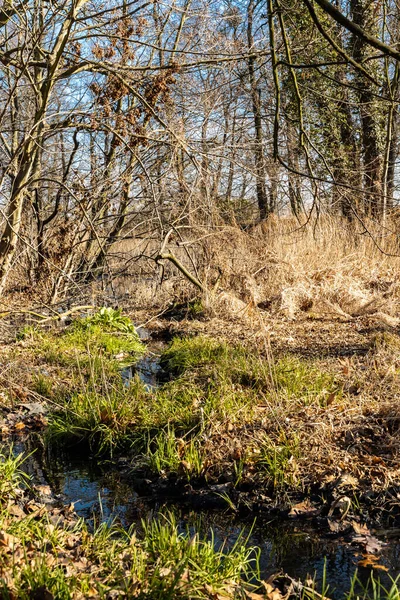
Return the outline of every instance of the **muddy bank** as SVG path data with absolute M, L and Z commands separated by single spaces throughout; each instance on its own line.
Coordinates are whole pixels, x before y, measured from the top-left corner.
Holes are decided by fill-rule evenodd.
M 32 474 L 39 494 L 48 489 L 50 502 L 72 504 L 89 525 L 116 517 L 125 528 L 170 509 L 176 516 L 178 529 L 187 525 L 206 534 L 211 521 L 219 532 L 217 540 L 232 540 L 256 518 L 255 534 L 274 568 L 282 567 L 292 577 L 305 577 L 294 556 L 304 550 L 308 558 L 301 568 L 317 569 L 318 582 L 323 577 L 317 552 L 326 553 L 332 566 L 342 564 L 336 583 L 343 591 L 357 566 L 365 579 L 371 572 L 397 574 L 397 544 L 399 517 L 395 404 L 382 403 L 376 395 L 385 389 L 395 395 L 397 380 L 389 362 L 398 350 L 396 336 L 385 334 L 370 340 L 368 350 L 350 358 L 342 352 L 330 361 L 290 353 L 271 356 L 268 347 L 202 335 L 171 337 L 171 325 L 152 336 L 145 330 L 139 338 L 131 322 L 121 314 L 110 311 L 83 318 L 60 330 L 29 328 L 19 333 L 15 342 L 1 347 L 2 362 L 13 367 L 3 370 L 2 420 L 1 428 L 6 445 L 12 437 L 16 454 L 36 449 L 24 468 Z M 373 374 L 380 387 L 370 394 Z M 377 375 L 377 363 L 386 375 Z
M 249 545 L 260 549 L 260 577 L 265 580 L 278 572 L 287 573 L 290 578 L 305 582 L 310 575 L 315 578 L 316 588 L 320 591 L 325 579 L 330 585 L 329 597 L 340 600 L 349 589 L 349 582 L 357 571 L 361 582 L 367 586 L 373 566 L 384 584 L 400 573 L 400 531 L 393 528 L 386 530 L 368 529 L 350 517 L 342 520 L 333 517 L 328 519 L 312 513 L 310 504 L 300 503 L 290 511 L 275 511 L 275 515 L 248 511 L 246 517 L 237 514 L 229 508 L 222 496 L 225 490 L 218 485 L 206 493 L 215 495 L 213 500 L 200 502 L 177 496 L 164 497 L 150 490 L 148 495 L 138 494 L 134 475 L 129 479 L 124 472 L 124 458 L 114 463 L 100 461 L 95 457 L 85 457 L 79 452 L 62 452 L 41 446 L 34 440 L 19 435 L 14 441 L 14 453 L 30 453 L 22 468 L 32 477 L 34 498 L 52 507 L 71 506 L 78 517 L 83 517 L 90 527 L 101 522 L 119 522 L 126 530 L 134 525 L 140 536 L 142 520 L 163 519 L 163 514 L 174 514 L 179 531 L 186 531 L 210 538 L 212 530 L 216 549 L 223 544 L 228 548 L 233 547 L 238 538 L 244 535 Z M 376 556 L 376 562 L 366 560 L 365 555 Z

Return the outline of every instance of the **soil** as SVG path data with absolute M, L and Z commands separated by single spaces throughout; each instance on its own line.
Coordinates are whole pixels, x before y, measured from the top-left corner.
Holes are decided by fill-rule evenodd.
M 304 406 L 279 417 L 281 427 L 295 431 L 308 451 L 301 461 L 298 477 L 299 485 L 278 491 L 252 485 L 251 481 L 236 487 L 229 477 L 221 477 L 216 481 L 194 478 L 189 482 L 175 474 L 165 477 L 154 476 L 146 470 L 136 469 L 132 478 L 132 464 L 129 458 L 115 462 L 120 483 L 128 485 L 136 497 L 157 505 L 166 501 L 196 512 L 229 511 L 237 518 L 247 520 L 257 515 L 264 520 L 273 518 L 281 521 L 307 523 L 322 536 L 355 546 L 366 554 L 380 556 L 383 546 L 381 540 L 396 536 L 400 526 L 400 478 L 399 433 L 400 417 L 399 400 L 400 331 L 373 317 L 364 316 L 345 321 L 340 319 L 322 320 L 309 316 L 301 320 L 291 321 L 258 313 L 237 320 L 212 317 L 193 319 L 175 317 L 149 319 L 148 313 L 136 312 L 131 319 L 137 324 L 144 324 L 150 336 L 149 344 L 166 344 L 175 337 L 203 335 L 252 348 L 255 353 L 272 361 L 289 354 L 303 358 L 322 370 L 336 375 L 341 392 L 328 399 L 326 406 Z M 3 405 L 2 435 L 6 444 L 11 435 L 22 437 L 46 430 L 47 416 L 40 399 L 26 391 L 26 380 L 31 366 L 18 364 L 13 376 L 16 398 L 13 407 Z M 24 319 L 15 320 L 2 326 L 3 351 L 5 355 Z M 156 385 L 157 371 L 146 366 L 149 387 Z M 376 530 L 383 532 L 380 537 L 375 535 Z M 127 382 L 132 374 L 125 372 Z M 3 370 L 7 371 L 7 365 L 3 361 Z

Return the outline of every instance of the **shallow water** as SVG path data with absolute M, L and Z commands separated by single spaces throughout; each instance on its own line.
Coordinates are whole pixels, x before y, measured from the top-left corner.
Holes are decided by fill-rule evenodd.
M 147 391 L 151 391 L 159 385 L 159 381 L 162 376 L 163 371 L 159 363 L 159 355 L 151 353 L 141 359 L 136 363 L 132 365 L 129 365 L 121 369 L 121 376 L 123 381 L 126 386 L 129 386 L 130 382 L 137 374 L 143 383 Z
M 92 523 L 94 517 L 96 522 L 117 520 L 126 528 L 145 519 L 158 517 L 167 510 L 173 512 L 182 531 L 188 528 L 192 534 L 196 531 L 207 536 L 214 530 L 216 547 L 224 543 L 226 548 L 232 546 L 240 535 L 249 536 L 248 544 L 261 548 L 260 566 L 263 578 L 281 571 L 303 581 L 309 576 L 315 577 L 320 589 L 325 570 L 330 587 L 328 596 L 333 599 L 342 599 L 349 588 L 349 582 L 357 567 L 357 561 L 362 558 L 360 549 L 322 535 L 305 521 L 290 522 L 283 520 L 267 521 L 260 516 L 254 523 L 239 521 L 224 511 L 195 511 L 175 505 L 151 501 L 138 495 L 124 476 L 121 480 L 118 466 L 109 463 L 99 464 L 94 458 L 75 451 L 68 453 L 44 448 L 31 437 L 20 437 L 15 440 L 14 453 L 35 451 L 25 462 L 25 469 L 32 477 L 35 483 L 48 484 L 62 503 L 74 503 L 77 514 Z M 383 548 L 380 563 L 388 567 L 390 576 L 395 577 L 400 574 L 400 540 L 392 540 Z M 360 579 L 366 582 L 370 574 L 369 569 L 361 568 L 359 572 Z M 125 465 L 123 459 L 119 463 L 121 471 Z M 387 579 L 387 575 L 383 572 L 382 579 Z
M 216 546 L 232 547 L 240 535 L 247 537 L 249 545 L 259 547 L 261 551 L 260 559 L 261 575 L 265 578 L 274 573 L 283 572 L 295 579 L 304 581 L 308 576 L 315 577 L 319 590 L 325 573 L 327 581 L 330 585 L 328 596 L 334 600 L 343 599 L 349 588 L 349 583 L 357 568 L 357 563 L 362 557 L 360 548 L 328 537 L 317 531 L 306 521 L 267 520 L 260 516 L 254 523 L 239 521 L 225 511 L 196 511 L 139 496 L 134 489 L 135 482 L 126 476 L 128 461 L 120 457 L 117 462 L 102 462 L 88 454 L 86 450 L 74 448 L 62 450 L 44 445 L 40 436 L 35 434 L 15 436 L 13 450 L 15 454 L 24 453 L 29 455 L 24 464 L 24 468 L 31 476 L 34 484 L 46 484 L 50 486 L 54 496 L 61 502 L 67 504 L 74 503 L 76 513 L 90 523 L 116 520 L 127 528 L 133 524 L 140 526 L 141 519 L 162 518 L 163 512 L 170 511 L 174 513 L 179 527 L 182 531 L 189 529 L 192 535 L 196 532 L 209 537 L 213 531 Z M 135 364 L 121 369 L 121 376 L 126 386 L 138 375 L 150 392 L 166 377 L 159 364 L 159 347 L 155 346 L 153 350 Z M 391 578 L 400 574 L 400 540 L 393 539 L 383 548 L 380 563 L 388 568 Z M 370 575 L 369 570 L 362 567 L 359 571 L 359 579 L 366 583 Z M 388 582 L 387 576 L 384 572 L 380 577 Z

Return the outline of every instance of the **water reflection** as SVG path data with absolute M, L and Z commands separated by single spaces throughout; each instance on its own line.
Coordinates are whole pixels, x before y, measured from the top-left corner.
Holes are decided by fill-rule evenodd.
M 292 577 L 304 581 L 308 576 L 315 577 L 320 590 L 324 572 L 330 585 L 328 596 L 334 600 L 344 597 L 349 588 L 349 582 L 356 570 L 358 561 L 362 558 L 360 549 L 322 535 L 306 522 L 289 522 L 276 520 L 265 522 L 259 518 L 255 523 L 237 521 L 234 517 L 220 511 L 197 512 L 159 502 L 150 502 L 136 493 L 125 477 L 121 477 L 121 469 L 109 463 L 101 463 L 80 451 L 66 452 L 44 446 L 39 437 L 16 438 L 14 452 L 32 452 L 25 464 L 25 469 L 36 483 L 47 483 L 64 504 L 74 502 L 76 512 L 91 524 L 94 517 L 97 522 L 117 520 L 127 528 L 133 523 L 140 523 L 141 519 L 160 518 L 160 512 L 168 510 L 174 512 L 181 531 L 189 529 L 193 535 L 197 531 L 204 535 L 210 535 L 210 531 L 214 530 L 216 546 L 223 544 L 228 548 L 233 546 L 239 536 L 249 537 L 248 543 L 261 549 L 261 571 L 264 578 L 280 571 L 287 573 Z M 391 577 L 395 577 L 400 574 L 400 541 L 392 540 L 383 548 L 380 563 L 387 566 Z M 369 569 L 359 569 L 359 578 L 366 584 L 370 574 Z M 381 577 L 384 582 L 389 580 L 384 572 Z

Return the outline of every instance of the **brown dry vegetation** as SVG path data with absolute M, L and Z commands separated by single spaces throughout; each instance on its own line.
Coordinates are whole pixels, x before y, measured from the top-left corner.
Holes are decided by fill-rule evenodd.
M 197 272 L 207 291 L 203 299 L 207 308 L 217 314 L 224 314 L 223 308 L 226 304 L 226 317 L 230 317 L 230 312 L 249 312 L 243 309 L 257 306 L 271 314 L 293 319 L 305 316 L 348 319 L 372 313 L 390 325 L 397 324 L 389 318 L 398 314 L 399 290 L 398 275 L 400 250 L 395 221 L 391 221 L 384 229 L 373 222 L 350 223 L 346 220 L 325 215 L 301 224 L 295 218 L 273 217 L 245 231 L 236 226 L 223 226 L 208 230 L 194 227 L 182 230 L 171 243 L 174 252 L 190 271 Z M 154 265 L 149 261 L 139 274 L 136 268 L 128 269 L 116 286 L 137 307 L 152 304 L 162 307 L 165 302 L 171 299 L 171 295 L 187 297 L 193 293 L 176 269 L 166 266 L 166 276 L 161 287 L 155 275 Z M 114 250 L 119 262 L 122 257 L 138 256 L 144 245 L 129 241 L 118 243 Z M 152 248 L 147 245 L 146 254 L 150 256 L 158 251 L 155 241 Z
M 334 499 L 347 494 L 369 504 L 371 509 L 397 511 L 396 489 L 400 482 L 399 432 L 400 413 L 398 409 L 400 360 L 399 321 L 399 262 L 393 222 L 383 239 L 381 228 L 373 238 L 361 226 L 326 216 L 301 228 L 295 219 L 271 219 L 247 232 L 235 227 L 222 227 L 213 233 L 192 229 L 185 233 L 184 244 L 171 241 L 174 253 L 204 284 L 206 291 L 201 297 L 176 269 L 167 264 L 161 286 L 153 262 L 138 270 L 136 262 L 123 276 L 117 276 L 114 283 L 115 298 L 131 312 L 136 323 L 145 323 L 154 334 L 183 335 L 198 334 L 248 348 L 268 364 L 272 373 L 280 357 L 293 356 L 335 379 L 334 390 L 312 402 L 302 396 L 286 398 L 278 393 L 260 397 L 254 422 L 242 429 L 232 417 L 228 422 L 217 423 L 207 444 L 208 474 L 228 471 L 233 457 L 258 444 L 266 434 L 277 448 L 283 440 L 299 439 L 299 450 L 288 466 L 287 489 L 309 493 L 313 490 Z M 134 257 L 139 248 L 128 242 L 114 249 L 118 256 Z M 91 286 L 92 299 L 100 306 L 105 296 Z M 14 372 L 24 387 L 21 365 Z M 4 350 L 6 358 L 10 354 L 8 345 Z M 368 231 L 375 230 L 371 222 Z
M 153 329 L 168 329 L 174 334 L 202 333 L 211 337 L 248 345 L 272 362 L 289 353 L 311 360 L 318 368 L 337 376 L 339 393 L 330 395 L 325 406 L 314 404 L 305 407 L 302 400 L 274 407 L 274 420 L 269 423 L 269 433 L 278 439 L 281 431 L 299 436 L 302 448 L 296 465 L 298 480 L 332 489 L 347 475 L 354 477 L 347 491 L 371 498 L 374 491 L 376 502 L 388 502 L 385 508 L 397 507 L 395 496 L 378 499 L 378 493 L 389 489 L 395 493 L 400 482 L 399 433 L 400 412 L 398 408 L 400 355 L 399 327 L 400 277 L 396 223 L 391 222 L 385 231 L 371 223 L 351 224 L 341 219 L 326 216 L 301 228 L 295 219 L 271 219 L 249 231 L 226 227 L 213 234 L 192 231 L 188 239 L 201 241 L 188 245 L 209 291 L 202 299 L 204 310 L 200 319 L 190 316 L 181 322 L 178 311 L 168 322 L 163 318 L 150 320 L 149 327 Z M 173 288 L 178 298 L 188 298 L 195 295 L 179 275 L 171 270 L 167 284 L 154 292 L 155 313 L 164 311 L 168 295 Z M 130 298 L 136 311 L 136 321 L 149 321 L 149 312 L 136 309 L 141 306 L 140 284 Z

